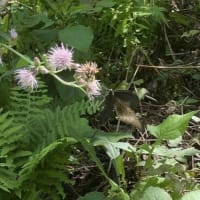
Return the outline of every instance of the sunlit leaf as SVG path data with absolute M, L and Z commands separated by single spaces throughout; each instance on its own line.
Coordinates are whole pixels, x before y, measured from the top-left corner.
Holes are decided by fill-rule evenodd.
M 141 199 L 142 200 L 172 200 L 172 198 L 170 196 L 164 189 L 156 187 L 150 187 L 146 189 Z
M 182 200 L 199 200 L 200 198 L 200 190 L 195 190 L 197 191 L 192 191 L 185 194 L 181 199 Z
M 198 34 L 199 34 L 200 31 L 198 30 L 191 30 L 187 32 L 185 32 L 180 36 L 182 37 L 186 37 L 187 38 L 192 37 Z
M 183 147 L 175 148 L 167 148 L 167 147 L 163 145 L 164 146 L 156 146 L 154 149 L 153 154 L 170 158 L 176 158 L 174 159 L 184 161 L 184 158 L 187 156 L 192 156 L 200 152 L 198 151 L 200 150 L 198 150 L 193 147 L 192 147 L 185 149 L 181 148 Z
M 177 115 L 175 114 L 170 116 L 160 124 L 156 126 L 152 125 L 148 125 L 147 128 L 151 135 L 155 136 L 156 137 L 161 140 L 164 139 L 174 139 L 184 134 L 184 132 L 186 129 L 188 125 L 188 123 L 190 119 L 197 111 L 193 111 L 183 115 Z
M 129 133 L 119 133 L 113 134 L 97 133 L 93 139 L 93 144 L 96 146 L 104 146 L 108 155 L 111 159 L 113 159 L 117 158 L 120 154 L 120 149 L 122 149 L 126 151 L 134 151 L 134 148 L 127 142 L 117 142 L 121 139 L 130 138 L 133 136 Z

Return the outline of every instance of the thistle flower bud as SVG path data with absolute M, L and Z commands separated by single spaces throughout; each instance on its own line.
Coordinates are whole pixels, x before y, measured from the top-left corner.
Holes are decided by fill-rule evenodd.
M 10 39 L 15 41 L 17 39 L 18 35 L 18 34 L 14 28 L 10 29 Z
M 40 60 L 37 56 L 35 57 L 34 58 L 34 65 L 35 67 L 39 67 L 41 63 L 40 64 Z

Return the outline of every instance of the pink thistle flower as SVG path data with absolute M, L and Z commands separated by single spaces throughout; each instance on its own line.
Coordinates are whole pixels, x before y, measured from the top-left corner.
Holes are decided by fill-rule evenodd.
M 16 69 L 15 75 L 15 79 L 16 79 L 19 86 L 23 89 L 28 89 L 32 90 L 38 87 L 37 80 L 36 80 L 34 72 L 31 71 L 27 69 L 18 69 L 17 71 Z
M 10 36 L 11 40 L 16 40 L 18 36 L 18 34 L 14 28 L 10 29 Z
M 61 45 L 61 46 L 56 45 L 56 47 L 50 49 L 47 54 L 47 59 L 49 63 L 51 68 L 54 70 L 58 70 L 67 69 L 71 70 L 71 65 L 73 65 L 73 54 L 72 50 L 70 50 L 64 46 L 63 42 Z
M 97 64 L 93 62 L 88 62 L 88 63 L 81 65 L 78 69 L 77 67 L 76 73 L 76 75 L 78 78 L 82 78 L 88 80 L 88 79 L 93 80 L 95 76 L 95 74 L 99 72 L 99 69 L 97 68 Z
M 95 78 L 95 74 L 99 72 L 99 70 L 96 63 L 92 62 L 87 62 L 87 63 L 82 65 L 76 69 L 75 77 L 78 82 L 86 91 L 90 99 L 93 99 L 95 95 L 96 96 L 97 96 L 101 94 L 100 91 L 100 85 L 99 80 L 96 80 Z
M 97 96 L 101 94 L 100 89 L 101 91 L 100 86 L 99 80 L 94 80 L 92 81 L 87 83 L 86 88 L 87 93 L 90 99 L 93 99 L 95 95 L 96 96 Z

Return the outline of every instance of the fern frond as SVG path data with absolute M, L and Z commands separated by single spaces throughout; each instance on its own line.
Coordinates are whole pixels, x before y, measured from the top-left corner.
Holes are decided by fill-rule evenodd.
M 93 132 L 92 128 L 88 125 L 88 121 L 84 118 L 79 117 L 88 113 L 93 114 L 97 112 L 100 109 L 101 103 L 100 101 L 96 102 L 86 101 L 80 101 L 82 102 L 77 102 L 69 106 L 64 107 L 63 109 L 57 108 L 53 111 L 47 109 L 43 110 L 43 114 L 33 116 L 29 121 L 29 133 L 28 138 L 33 150 L 38 152 L 46 146 L 59 139 L 72 136 L 73 137 L 77 135 L 81 132 L 82 135 L 87 137 L 92 136 Z
M 9 118 L 9 114 L 8 112 L 6 113 L 0 113 L 0 168 L 0 188 L 5 191 L 9 191 L 17 187 L 18 185 L 16 181 L 17 174 L 16 171 L 18 161 L 19 162 L 21 162 L 21 157 L 26 157 L 31 152 L 23 151 L 20 146 L 21 145 L 19 145 L 23 136 L 23 126 L 18 124 L 15 124 L 11 118 Z
M 26 124 L 26 123 L 31 115 L 37 114 L 42 112 L 41 109 L 45 107 L 51 100 L 46 94 L 47 94 L 47 90 L 46 86 L 42 81 L 38 80 L 38 84 L 39 86 L 37 90 L 30 92 L 25 91 L 20 89 L 19 87 L 15 87 L 11 89 L 11 93 L 10 97 L 11 101 L 11 110 L 13 110 L 9 113 L 12 115 L 16 122 L 20 122 L 21 123 Z
M 34 115 L 30 115 L 26 126 L 27 128 L 26 141 L 33 154 L 29 156 L 29 160 L 24 164 L 19 174 L 19 182 L 22 199 L 28 199 L 32 200 L 33 196 L 38 199 L 44 195 L 50 199 L 63 199 L 65 195 L 63 188 L 63 183 L 71 183 L 71 180 L 67 176 L 67 171 L 66 166 L 71 162 L 69 158 L 71 154 L 72 149 L 71 145 L 77 142 L 76 138 L 84 137 L 86 138 L 92 135 L 94 131 L 89 125 L 87 119 L 80 117 L 88 113 L 93 114 L 100 108 L 100 103 L 84 101 L 62 108 L 57 108 L 53 111 L 49 109 L 44 109 L 43 112 Z
M 30 157 L 29 161 L 24 165 L 19 175 L 19 179 L 20 187 L 22 191 L 23 197 L 22 199 L 31 199 L 32 196 L 37 194 L 37 200 L 40 196 L 44 195 L 48 196 L 51 200 L 64 199 L 65 195 L 63 187 L 63 183 L 73 183 L 68 177 L 66 167 L 70 163 L 69 159 L 70 155 L 70 145 L 76 141 L 70 140 L 66 137 L 65 140 L 60 140 L 52 143 L 43 149 L 39 152 Z M 33 187 L 35 189 L 32 191 L 29 189 Z M 67 140 L 67 144 L 66 141 L 64 141 Z
M 73 104 L 64 108 L 68 109 L 68 112 L 75 113 L 81 115 L 89 114 L 90 115 L 94 114 L 100 110 L 102 105 L 102 101 L 97 100 L 95 101 L 88 100 L 88 101 L 83 100 L 80 102 L 76 102 Z

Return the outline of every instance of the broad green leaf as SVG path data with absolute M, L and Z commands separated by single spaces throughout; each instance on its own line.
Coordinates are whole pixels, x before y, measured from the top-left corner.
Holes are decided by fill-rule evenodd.
M 122 149 L 126 151 L 132 151 L 134 150 L 132 146 L 127 142 L 117 142 L 121 139 L 130 138 L 133 136 L 129 133 L 113 133 L 109 134 L 101 132 L 100 133 L 96 133 L 93 139 L 93 142 L 94 146 L 103 146 L 106 148 L 106 152 L 108 155 L 112 160 L 116 158 L 120 155 L 120 149 Z
M 82 25 L 78 25 L 76 26 L 71 26 L 67 27 L 59 32 L 59 38 L 62 42 L 67 44 L 73 47 L 82 52 L 87 53 L 89 49 L 93 39 L 93 32 L 91 28 Z
M 58 30 L 56 29 L 40 29 L 38 30 L 33 30 L 31 33 L 32 36 L 36 38 L 38 39 L 36 40 L 40 39 L 42 41 L 46 41 L 44 42 L 49 43 L 55 40 L 56 40 L 58 34 Z
M 193 111 L 183 115 L 177 115 L 175 114 L 170 116 L 160 124 L 156 126 L 152 125 L 147 125 L 147 128 L 151 135 L 155 136 L 156 137 L 161 140 L 168 139 L 174 139 L 183 135 L 188 125 L 188 123 L 190 119 L 197 111 Z
M 85 94 L 79 89 L 74 87 L 67 86 L 62 84 L 56 80 L 54 80 L 55 82 L 56 88 L 59 94 L 59 95 L 63 101 L 66 105 L 71 104 L 77 101 L 80 101 L 84 98 Z M 72 73 L 67 71 L 62 71 L 64 72 L 59 73 L 59 77 L 60 77 L 65 81 L 73 81 L 73 75 Z
M 142 200 L 172 200 L 172 199 L 168 193 L 163 189 L 158 187 L 151 187 L 147 188 L 144 192 L 144 193 L 141 199 Z
M 131 138 L 132 138 L 132 134 L 130 133 L 112 133 L 108 134 L 103 132 L 100 132 L 96 133 L 93 139 L 93 144 L 96 146 L 103 145 L 107 142 L 113 142 L 113 143 L 117 142 L 122 139 Z
M 112 142 L 111 144 L 115 147 L 126 151 L 129 152 L 135 152 L 136 150 L 137 149 L 133 147 L 130 143 L 126 142 Z
M 113 144 L 108 142 L 104 144 L 104 146 L 106 150 L 107 155 L 109 156 L 111 160 L 113 160 L 117 158 L 119 155 L 120 157 L 120 152 L 119 148 L 113 147 L 115 146 L 111 145 Z
M 199 200 L 200 198 L 200 190 L 195 190 L 197 191 L 192 191 L 185 194 L 181 199 L 182 200 Z
M 42 15 L 35 15 L 29 16 L 27 14 L 25 19 L 24 17 L 23 26 L 28 28 L 33 27 L 41 22 L 41 21 L 44 16 Z
M 105 200 L 105 197 L 103 193 L 99 192 L 92 192 L 88 193 L 84 196 L 83 197 L 79 197 L 78 200 Z
M 100 134 L 96 134 L 93 141 L 94 146 L 98 146 L 100 145 L 105 147 L 106 148 L 106 152 L 108 155 L 112 160 L 116 158 L 120 155 L 120 149 L 122 149 L 128 151 L 133 151 L 133 147 L 128 143 L 122 142 L 117 142 L 121 139 L 127 138 L 131 138 L 132 136 L 131 134 L 127 133 L 120 133 L 112 134 L 98 133 Z
M 96 5 L 96 6 L 105 7 L 109 8 L 114 6 L 114 5 L 117 3 L 111 0 L 100 0 L 102 1 L 98 1 Z
M 182 162 L 186 162 L 186 156 L 192 156 L 200 152 L 200 151 L 196 149 L 193 147 L 192 147 L 185 149 L 181 148 L 183 147 L 177 148 L 170 148 L 170 149 L 163 145 L 164 146 L 156 146 L 153 151 L 153 154 L 166 157 L 171 158 L 178 160 Z

